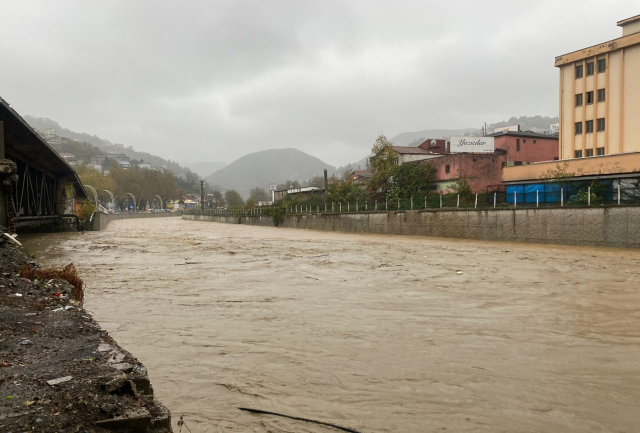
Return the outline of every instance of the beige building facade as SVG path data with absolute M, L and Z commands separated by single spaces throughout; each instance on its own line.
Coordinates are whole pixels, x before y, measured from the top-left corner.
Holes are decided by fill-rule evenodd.
M 560 160 L 640 151 L 640 14 L 616 23 L 623 29 L 623 36 L 614 40 L 556 57 L 555 65 L 560 71 L 560 129 L 559 152 Z

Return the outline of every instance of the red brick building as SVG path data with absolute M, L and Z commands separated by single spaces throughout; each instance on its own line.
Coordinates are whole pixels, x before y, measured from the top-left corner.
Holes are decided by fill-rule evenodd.
M 501 176 L 503 166 L 524 165 L 534 162 L 557 160 L 559 152 L 557 135 L 548 135 L 529 132 L 523 132 L 503 131 L 489 136 L 494 137 L 494 145 L 495 151 L 491 153 L 451 153 L 447 142 L 445 152 L 440 155 L 434 155 L 427 160 L 423 160 L 409 163 L 424 164 L 431 164 L 436 170 L 435 190 L 439 192 L 447 192 L 451 190 L 451 186 L 463 175 L 467 177 L 474 193 L 480 193 L 498 190 L 503 188 Z M 430 145 L 430 139 L 420 146 Z

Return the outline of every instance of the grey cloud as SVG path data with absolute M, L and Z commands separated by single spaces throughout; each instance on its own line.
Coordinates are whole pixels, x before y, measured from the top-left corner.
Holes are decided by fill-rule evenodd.
M 594 1 L 486 2 L 442 1 L 198 1 L 20 2 L 0 0 L 1 15 L 13 17 L 0 27 L 0 49 L 4 56 L 0 80 L 2 94 L 20 113 L 53 118 L 68 128 L 91 133 L 178 161 L 215 160 L 230 162 L 246 153 L 271 148 L 296 147 L 337 166 L 364 157 L 378 133 L 393 134 L 421 129 L 470 127 L 519 115 L 557 114 L 557 72 L 552 63 L 555 56 L 620 36 L 616 21 L 638 13 L 635 2 L 619 1 L 614 6 Z

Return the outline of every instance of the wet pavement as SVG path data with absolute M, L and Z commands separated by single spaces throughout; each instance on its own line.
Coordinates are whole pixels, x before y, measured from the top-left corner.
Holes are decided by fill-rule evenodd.
M 255 415 L 239 411 L 237 407 L 249 407 L 328 422 L 364 432 L 550 432 L 635 432 L 640 424 L 640 252 L 636 250 L 551 246 L 392 236 L 356 235 L 166 219 L 114 221 L 102 232 L 40 235 L 26 239 L 27 248 L 46 266 L 74 263 L 87 283 L 85 306 L 119 343 L 147 366 L 157 396 L 171 411 L 175 422 L 182 413 L 191 432 L 328 432 L 332 428 L 268 415 Z

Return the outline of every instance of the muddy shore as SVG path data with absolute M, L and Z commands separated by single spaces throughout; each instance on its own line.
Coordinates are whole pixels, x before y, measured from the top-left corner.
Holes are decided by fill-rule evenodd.
M 21 266 L 39 267 L 37 263 L 23 253 L 22 249 L 9 245 L 0 245 L 0 432 L 98 432 L 119 431 L 168 433 L 172 431 L 169 411 L 153 397 L 153 389 L 148 378 L 146 368 L 128 352 L 120 347 L 93 319 L 74 298 L 74 288 L 66 280 L 52 279 L 39 281 L 19 277 Z

